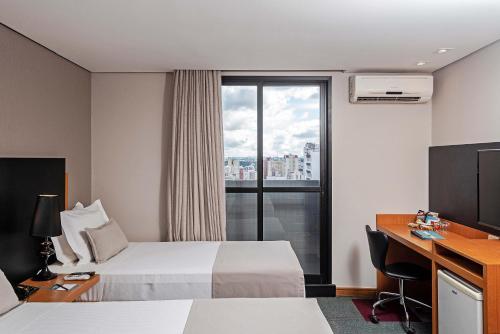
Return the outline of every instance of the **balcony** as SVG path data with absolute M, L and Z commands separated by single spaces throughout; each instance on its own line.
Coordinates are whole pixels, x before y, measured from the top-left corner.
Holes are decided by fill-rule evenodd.
M 320 187 L 320 180 L 264 180 L 264 187 L 295 187 Z M 226 188 L 257 188 L 257 180 L 225 180 Z M 305 171 L 309 174 L 311 174 L 310 170 Z
M 306 274 L 320 274 L 320 192 L 265 192 L 263 196 L 264 232 L 264 240 L 289 240 Z M 257 193 L 226 193 L 227 236 L 228 240 L 257 240 Z M 265 180 L 266 187 L 319 187 L 319 180 Z M 257 181 L 226 181 L 226 186 L 239 187 L 250 187 Z

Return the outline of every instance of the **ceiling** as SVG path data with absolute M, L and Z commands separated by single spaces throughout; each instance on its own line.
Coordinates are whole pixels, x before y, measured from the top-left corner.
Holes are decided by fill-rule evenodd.
M 96 72 L 161 72 L 176 69 L 274 70 L 414 71 L 431 72 L 500 39 L 500 1 L 495 0 L 297 0 L 32 0 L 0 0 L 0 22 L 19 32 L 87 69 Z M 455 49 L 440 56 L 434 52 L 442 47 Z M 417 61 L 428 61 L 425 66 L 416 66 Z

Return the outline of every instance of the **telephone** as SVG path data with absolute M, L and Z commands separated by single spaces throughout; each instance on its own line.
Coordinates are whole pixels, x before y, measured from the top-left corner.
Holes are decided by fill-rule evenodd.
M 37 287 L 20 284 L 19 284 L 14 288 L 16 295 L 17 295 L 19 300 L 24 300 L 26 299 L 34 293 L 40 289 Z

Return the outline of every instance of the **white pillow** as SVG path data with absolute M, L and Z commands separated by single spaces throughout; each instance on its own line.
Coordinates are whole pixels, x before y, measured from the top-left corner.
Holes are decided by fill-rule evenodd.
M 74 263 L 78 258 L 76 254 L 73 251 L 67 240 L 63 230 L 62 235 L 55 237 L 50 237 L 53 244 L 57 260 L 64 265 L 69 265 Z
M 68 243 L 79 260 L 78 264 L 85 264 L 90 263 L 93 259 L 93 255 L 85 230 L 88 228 L 96 228 L 102 226 L 107 222 L 101 210 L 97 207 L 93 210 L 87 208 L 83 209 L 78 209 L 67 211 L 63 211 L 61 214 L 61 223 L 63 231 L 67 239 Z
M 110 221 L 104 209 L 100 199 L 98 199 L 95 201 L 90 205 L 86 207 L 84 207 L 82 203 L 78 202 L 75 205 L 74 209 L 77 210 L 81 210 L 94 211 L 98 209 L 102 214 L 106 222 Z
M 19 301 L 10 282 L 7 279 L 4 273 L 0 269 L 0 315 L 1 315 L 9 311 L 18 305 Z
M 63 231 L 61 236 L 54 237 L 50 237 L 53 244 L 57 260 L 64 265 L 74 264 L 74 263 L 78 258 L 71 248 Z M 79 208 L 83 208 L 83 206 L 79 201 L 72 210 Z

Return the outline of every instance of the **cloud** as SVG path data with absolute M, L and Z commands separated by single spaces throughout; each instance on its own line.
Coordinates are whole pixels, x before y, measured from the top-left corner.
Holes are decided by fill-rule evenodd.
M 273 149 L 278 151 L 282 149 L 285 143 L 285 138 L 283 135 L 279 135 L 275 137 L 274 136 L 273 145 Z
M 234 110 L 224 111 L 224 131 L 233 131 L 245 129 L 255 129 L 256 132 L 257 124 L 257 115 L 255 110 L 241 109 L 243 110 Z
M 320 120 L 319 86 L 283 86 L 281 87 L 264 87 L 263 106 L 263 150 L 264 156 L 281 156 L 288 153 L 302 155 L 305 142 L 312 142 L 319 143 Z M 257 136 L 257 116 L 255 103 L 257 92 L 255 87 L 229 86 L 223 86 L 224 135 L 225 147 L 225 156 L 239 157 L 256 156 Z
M 308 129 L 306 131 L 294 134 L 293 136 L 300 139 L 304 139 L 315 138 L 318 134 L 318 132 L 313 129 Z
M 257 90 L 255 86 L 222 86 L 222 105 L 224 110 L 234 110 L 247 109 L 256 110 L 257 106 Z
M 243 139 L 229 138 L 224 140 L 224 146 L 228 148 L 232 148 L 237 147 L 244 144 L 245 142 L 245 140 Z
M 311 94 L 308 99 L 311 100 L 318 100 L 319 102 L 319 92 L 315 92 Z

